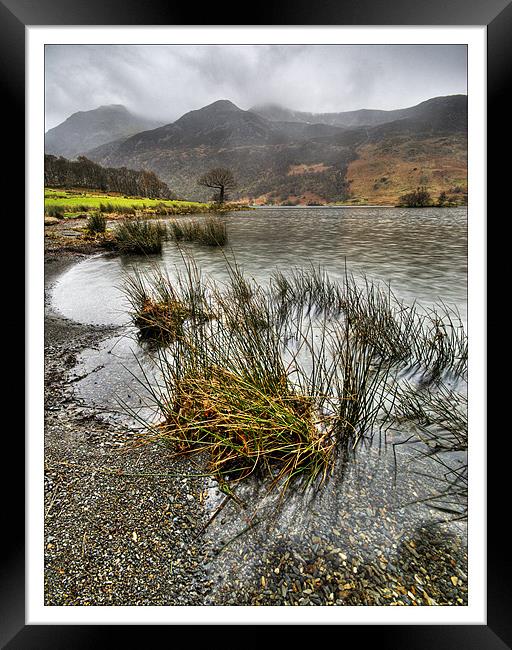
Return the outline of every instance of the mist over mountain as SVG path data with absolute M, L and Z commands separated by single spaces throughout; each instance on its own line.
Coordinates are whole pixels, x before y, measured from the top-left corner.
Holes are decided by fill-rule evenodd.
M 45 153 L 72 158 L 83 152 L 119 138 L 124 138 L 144 130 L 155 128 L 160 123 L 133 114 L 125 106 L 118 104 L 113 104 L 86 111 L 80 111 L 73 114 L 62 123 L 46 132 L 45 137 Z
M 152 170 L 181 197 L 202 200 L 210 198 L 196 180 L 210 168 L 219 166 L 231 168 L 237 179 L 237 187 L 232 198 L 261 202 L 321 203 L 350 200 L 383 203 L 395 201 L 403 193 L 424 184 L 434 192 L 464 189 L 466 182 L 467 98 L 464 94 L 434 98 L 412 107 L 393 111 L 358 111 L 318 114 L 298 112 L 273 105 L 244 111 L 228 100 L 221 100 L 185 114 L 175 122 L 126 136 L 122 135 L 80 152 L 96 162 L 109 167 L 124 167 Z M 84 143 L 98 137 L 98 133 L 90 132 Z
M 276 104 L 264 104 L 251 107 L 251 111 L 271 121 L 278 122 L 294 122 L 310 124 L 320 123 L 334 126 L 347 127 L 374 126 L 391 122 L 405 118 L 420 119 L 424 117 L 428 118 L 438 107 L 445 109 L 449 101 L 457 112 L 464 103 L 465 95 L 455 95 L 446 97 L 438 97 L 427 100 L 413 107 L 393 110 L 380 110 L 364 109 L 334 113 L 311 113 L 291 110 Z

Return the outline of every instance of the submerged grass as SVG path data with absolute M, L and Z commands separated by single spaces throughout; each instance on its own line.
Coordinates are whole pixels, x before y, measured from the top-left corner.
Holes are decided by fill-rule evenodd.
M 390 287 L 378 284 L 366 278 L 357 281 L 352 274 L 346 272 L 342 283 L 333 282 L 322 268 L 311 267 L 307 269 L 295 269 L 288 276 L 276 270 L 271 277 L 272 295 L 278 304 L 281 317 L 286 320 L 293 314 L 303 311 L 309 315 L 344 319 L 353 336 L 364 345 L 371 347 L 376 358 L 392 364 L 415 370 L 421 374 L 425 383 L 439 382 L 447 372 L 463 379 L 467 373 L 467 337 L 459 314 L 442 303 L 424 312 L 415 305 L 407 305 L 393 294 Z
M 415 445 L 417 458 L 422 459 L 432 459 L 437 465 L 439 470 L 436 476 L 428 475 L 430 494 L 425 500 L 433 507 L 458 517 L 467 517 L 468 491 L 468 471 L 467 458 L 468 444 L 467 395 L 443 383 L 437 383 L 419 390 L 408 381 L 396 389 L 395 406 L 393 417 L 399 423 L 407 422 L 413 427 L 414 435 L 406 441 L 408 445 Z

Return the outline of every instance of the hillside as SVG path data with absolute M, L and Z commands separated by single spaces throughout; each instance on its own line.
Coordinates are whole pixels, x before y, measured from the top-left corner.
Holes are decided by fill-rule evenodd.
M 233 169 L 239 185 L 231 198 L 259 202 L 290 203 L 321 203 L 346 201 L 394 204 L 402 193 L 416 188 L 420 181 L 434 194 L 456 188 L 460 199 L 466 188 L 466 158 L 467 96 L 458 95 L 432 99 L 413 107 L 392 112 L 395 119 L 378 124 L 352 127 L 290 119 L 297 113 L 279 115 L 287 120 L 271 120 L 252 111 L 243 111 L 230 101 L 222 100 L 186 114 L 174 123 L 111 142 L 87 152 L 87 156 L 105 166 L 152 170 L 181 196 L 196 200 L 209 200 L 209 194 L 197 184 L 197 178 L 212 167 L 221 166 Z
M 134 115 L 122 105 L 110 105 L 99 107 L 93 110 L 76 112 L 59 125 L 47 131 L 45 135 L 45 153 L 72 158 L 88 150 L 109 142 L 158 126 L 156 122 Z

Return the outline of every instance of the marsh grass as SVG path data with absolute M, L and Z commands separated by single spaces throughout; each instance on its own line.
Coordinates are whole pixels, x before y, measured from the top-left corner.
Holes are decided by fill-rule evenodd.
M 149 273 L 144 273 L 136 269 L 133 273 L 125 277 L 123 290 L 129 302 L 132 321 L 137 328 L 141 339 L 158 343 L 166 343 L 183 335 L 183 328 L 186 320 L 194 327 L 211 317 L 209 305 L 201 279 L 196 267 L 189 265 L 186 275 L 178 274 L 177 281 L 171 281 L 168 275 L 160 269 L 156 268 Z
M 326 271 L 320 267 L 312 266 L 305 268 L 299 268 L 292 270 L 288 276 L 277 270 L 273 272 L 271 278 L 271 285 L 274 298 L 279 305 L 284 318 L 292 310 L 301 309 L 312 315 L 326 314 L 332 316 L 339 316 L 343 311 L 345 303 L 341 288 L 337 283 L 331 281 Z
M 425 432 L 444 431 L 449 449 L 455 450 L 455 436 L 463 430 L 464 408 L 449 413 L 452 396 L 443 393 L 443 379 L 450 373 L 464 372 L 464 356 L 468 354 L 464 331 L 454 314 L 443 308 L 425 311 L 401 303 L 388 288 L 365 279 L 358 282 L 346 272 L 343 283 L 332 282 L 323 269 L 298 270 L 287 276 L 276 271 L 268 288 L 246 279 L 237 264 L 228 264 L 229 280 L 225 283 L 205 282 L 192 261 L 184 257 L 186 270 L 172 281 L 160 272 L 151 276 L 132 275 L 126 286 L 136 327 L 158 337 L 165 331 L 166 348 L 158 356 L 158 367 L 163 380 L 162 387 L 143 382 L 159 412 L 160 424 L 154 431 L 158 438 L 172 444 L 178 453 L 209 452 L 211 473 L 220 480 L 240 480 L 252 474 L 268 476 L 272 484 L 286 487 L 296 478 L 302 486 L 327 477 L 341 456 L 341 471 L 362 440 L 370 441 L 393 421 L 420 422 L 424 428 L 422 445 L 440 463 L 444 448 Z M 404 390 L 398 377 L 412 370 L 421 381 L 423 397 L 428 395 L 428 408 L 412 390 Z
M 172 236 L 176 241 L 188 241 L 210 246 L 224 246 L 228 240 L 226 223 L 217 216 L 208 216 L 203 219 L 181 220 L 173 220 L 170 224 Z
M 300 474 L 306 474 L 309 482 L 325 476 L 330 466 L 329 460 L 333 450 L 333 441 L 327 432 L 320 429 L 314 415 L 313 402 L 309 397 L 287 390 L 284 377 L 280 391 L 268 390 L 249 378 L 223 368 L 211 367 L 204 372 L 184 377 L 175 387 L 173 401 L 166 413 L 162 429 L 164 437 L 177 443 L 179 449 L 208 451 L 210 458 L 210 471 L 216 476 L 229 476 L 237 481 L 256 472 L 272 477 L 276 483 Z
M 181 314 L 204 310 L 204 304 L 212 318 L 191 320 L 181 317 L 179 335 L 170 337 L 166 353 L 159 356 L 160 372 L 165 379 L 163 393 L 149 386 L 162 417 L 158 435 L 175 444 L 177 449 L 188 453 L 209 450 L 212 474 L 239 479 L 255 472 L 271 478 L 273 483 L 287 486 L 292 479 L 301 478 L 303 485 L 326 477 L 334 465 L 334 459 L 356 445 L 359 438 L 369 431 L 378 415 L 386 374 L 375 367 L 373 350 L 346 331 L 344 323 L 316 322 L 304 312 L 284 322 L 277 317 L 279 308 L 270 291 L 246 279 L 235 264 L 229 268 L 229 282 L 222 286 L 212 282 L 200 289 L 191 267 L 177 285 L 196 288 L 185 297 L 163 276 L 142 279 L 136 275 L 127 282 L 126 289 L 132 303 L 135 325 L 146 328 L 140 319 L 155 318 L 154 304 L 159 304 L 155 320 L 162 320 L 165 304 L 169 305 L 167 318 L 173 318 L 174 304 L 186 305 Z M 319 347 L 315 342 L 320 330 L 322 343 Z M 164 321 L 163 330 L 173 330 Z M 151 298 L 146 287 L 149 280 Z
M 374 356 L 387 364 L 414 369 L 422 375 L 424 383 L 440 382 L 447 373 L 463 378 L 467 375 L 467 338 L 460 315 L 454 310 L 441 303 L 424 311 L 416 305 L 407 305 L 393 294 L 389 286 L 379 284 L 364 277 L 358 281 L 354 276 L 346 271 L 342 282 L 337 283 L 331 280 L 325 271 L 316 266 L 304 269 L 295 269 L 288 276 L 278 271 L 273 273 L 271 279 L 272 294 L 279 307 L 280 317 L 285 321 L 302 310 L 313 317 L 343 318 L 352 335 L 363 345 L 372 349 Z
M 422 441 L 435 451 L 466 451 L 468 439 L 467 416 L 467 396 L 443 384 L 418 391 L 410 382 L 407 382 L 400 388 L 396 408 L 396 418 L 402 421 L 406 420 L 414 422 L 418 429 L 418 434 Z
M 162 249 L 162 244 L 167 235 L 167 229 L 165 225 L 158 222 L 153 222 L 137 218 L 132 220 L 121 223 L 117 226 L 114 232 L 114 241 L 118 249 L 122 253 L 143 254 L 160 253 Z
M 46 206 L 45 209 L 45 215 L 51 217 L 55 217 L 63 220 L 65 211 L 64 207 L 60 206 Z
M 106 219 L 104 215 L 99 212 L 94 212 L 89 215 L 87 221 L 87 225 L 86 227 L 89 233 L 93 235 L 105 233 L 106 229 Z
M 437 308 L 429 309 L 422 320 L 422 330 L 420 335 L 416 338 L 414 351 L 417 360 L 425 369 L 423 377 L 425 383 L 441 383 L 447 372 L 451 373 L 456 377 L 465 379 L 467 375 L 468 344 L 464 326 L 458 313 L 441 303 Z

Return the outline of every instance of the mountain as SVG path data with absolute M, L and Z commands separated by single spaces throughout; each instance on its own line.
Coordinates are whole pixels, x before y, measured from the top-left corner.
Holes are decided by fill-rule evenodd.
M 351 127 L 315 122 L 303 122 L 292 119 L 296 112 L 278 114 L 286 120 L 269 119 L 252 111 L 244 111 L 228 100 L 222 100 L 186 114 L 175 122 L 102 145 L 86 153 L 89 158 L 105 166 L 152 170 L 182 197 L 204 200 L 210 198 L 196 180 L 210 168 L 222 166 L 232 169 L 237 179 L 237 189 L 232 198 L 263 202 L 320 203 L 349 200 L 372 203 L 395 203 L 400 195 L 424 184 L 434 193 L 456 191 L 461 198 L 466 185 L 467 99 L 463 94 L 431 99 L 414 107 L 393 111 L 395 119 L 378 124 Z M 321 115 L 314 115 L 314 120 L 321 119 Z
M 315 135 L 329 135 L 341 133 L 341 129 L 319 124 L 315 125 L 291 123 L 274 123 L 249 111 L 244 111 L 228 100 L 220 100 L 200 109 L 188 112 L 175 122 L 152 130 L 137 134 L 120 142 L 112 149 L 112 143 L 108 143 L 101 153 L 111 151 L 114 157 L 129 160 L 131 156 L 136 155 L 142 150 L 147 151 L 185 147 L 189 148 L 200 147 L 214 148 L 256 146 L 286 143 L 293 139 L 307 140 Z
M 146 168 L 155 171 L 161 179 L 172 180 L 172 186 L 181 196 L 204 200 L 211 197 L 197 183 L 197 178 L 214 166 L 230 167 L 235 171 L 238 183 L 237 197 L 259 197 L 271 190 L 287 199 L 295 190 L 299 193 L 302 180 L 298 172 L 293 180 L 295 165 L 299 169 L 302 164 L 313 166 L 313 180 L 307 191 L 311 201 L 325 195 L 332 199 L 339 198 L 343 193 L 343 178 L 346 162 L 350 159 L 349 150 L 345 145 L 335 144 L 327 150 L 322 139 L 342 135 L 343 129 L 326 125 L 313 125 L 270 121 L 249 111 L 244 111 L 228 100 L 220 100 L 198 110 L 189 112 L 172 124 L 138 134 L 116 143 L 108 143 L 86 153 L 93 160 L 107 166 L 127 166 L 139 169 Z
M 117 139 L 124 138 L 144 130 L 155 128 L 159 123 L 135 115 L 122 105 L 113 104 L 86 111 L 76 112 L 59 125 L 47 131 L 45 135 L 45 153 L 72 158 L 88 150 Z
M 364 109 L 335 113 L 311 113 L 291 110 L 276 104 L 263 104 L 252 107 L 250 111 L 274 122 L 294 122 L 310 124 L 319 123 L 335 126 L 348 127 L 374 126 L 391 122 L 405 118 L 415 118 L 428 115 L 430 111 L 435 111 L 437 107 L 448 102 L 458 103 L 466 98 L 465 94 L 445 97 L 439 97 L 427 100 L 413 107 L 393 110 L 380 110 Z
M 267 143 L 271 140 L 275 130 L 272 124 L 260 116 L 240 109 L 234 104 L 227 100 L 220 100 L 200 109 L 188 112 L 175 122 L 147 132 L 137 134 L 120 144 L 117 154 L 121 156 L 130 156 L 142 148 L 146 150 L 186 146 L 193 147 L 202 145 L 211 147 L 232 146 Z

